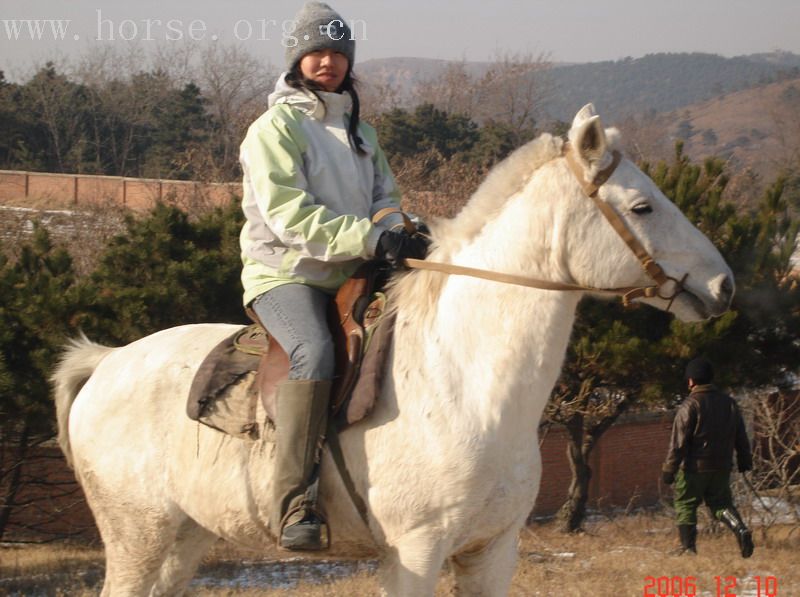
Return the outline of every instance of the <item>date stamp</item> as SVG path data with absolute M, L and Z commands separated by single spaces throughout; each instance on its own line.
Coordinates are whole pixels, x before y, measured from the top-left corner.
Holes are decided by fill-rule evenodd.
M 643 597 L 698 597 L 698 587 L 697 578 L 692 576 L 658 576 L 646 576 L 644 582 Z M 778 579 L 774 576 L 754 576 L 747 579 L 746 595 L 754 597 L 780 597 Z M 735 576 L 715 576 L 711 592 L 705 591 L 702 595 L 710 595 L 714 597 L 744 597 L 745 593 L 738 592 L 745 588 L 741 587 L 742 581 Z

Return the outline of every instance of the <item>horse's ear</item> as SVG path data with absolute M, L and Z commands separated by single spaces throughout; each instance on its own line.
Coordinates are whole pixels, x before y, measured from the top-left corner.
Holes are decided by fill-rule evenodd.
M 574 128 L 585 122 L 587 120 L 597 115 L 595 108 L 593 103 L 588 103 L 581 108 L 575 116 L 572 123 L 572 128 Z
M 585 162 L 590 164 L 599 160 L 604 156 L 607 150 L 608 144 L 604 129 L 601 123 L 600 118 L 595 112 L 593 104 L 588 104 L 578 112 L 574 120 L 568 136 L 572 145 Z

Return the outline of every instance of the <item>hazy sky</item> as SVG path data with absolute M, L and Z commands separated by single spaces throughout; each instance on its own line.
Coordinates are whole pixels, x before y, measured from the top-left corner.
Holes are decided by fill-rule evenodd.
M 404 56 L 454 59 L 487 60 L 501 53 L 518 52 L 549 55 L 552 60 L 579 62 L 639 57 L 649 53 L 701 51 L 729 56 L 780 49 L 800 53 L 800 0 L 591 0 L 464 0 L 460 1 L 420 0 L 335 0 L 330 3 L 348 20 L 358 19 L 357 60 Z M 202 3 L 195 0 L 0 0 L 0 69 L 13 72 L 28 68 L 52 56 L 75 56 L 107 43 L 121 48 L 135 42 L 143 46 L 178 44 L 236 43 L 280 66 L 283 54 L 281 24 L 294 16 L 302 2 L 298 0 L 218 0 Z M 55 41 L 52 23 L 40 23 L 42 40 L 32 40 L 28 22 L 10 23 L 11 19 L 60 19 L 63 39 Z

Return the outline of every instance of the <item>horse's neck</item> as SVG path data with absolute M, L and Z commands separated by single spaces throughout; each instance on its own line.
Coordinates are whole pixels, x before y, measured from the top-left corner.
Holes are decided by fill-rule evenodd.
M 398 327 L 398 346 L 417 347 L 400 351 L 407 366 L 423 370 L 430 386 L 437 388 L 441 399 L 453 402 L 452 407 L 466 413 L 483 429 L 498 428 L 510 433 L 519 428 L 535 429 L 561 367 L 579 298 L 579 294 L 536 290 L 459 276 L 450 276 L 443 287 L 427 330 L 422 333 L 414 332 L 414 313 L 400 314 L 411 325 Z M 564 281 L 564 275 L 558 271 L 557 251 L 552 247 L 554 219 L 548 214 L 515 207 L 512 203 L 475 237 L 452 256 L 451 261 L 462 265 Z

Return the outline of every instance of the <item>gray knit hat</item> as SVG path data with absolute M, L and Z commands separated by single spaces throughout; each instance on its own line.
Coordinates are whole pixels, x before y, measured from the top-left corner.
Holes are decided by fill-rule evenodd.
M 303 56 L 314 51 L 324 49 L 331 49 L 342 53 L 348 58 L 350 66 L 354 65 L 355 53 L 355 42 L 352 38 L 350 29 L 341 16 L 326 3 L 318 2 L 307 2 L 295 17 L 294 21 L 295 29 L 291 37 L 285 41 L 286 47 L 285 57 L 287 70 L 291 71 Z M 292 41 L 296 41 L 296 45 L 290 46 Z

